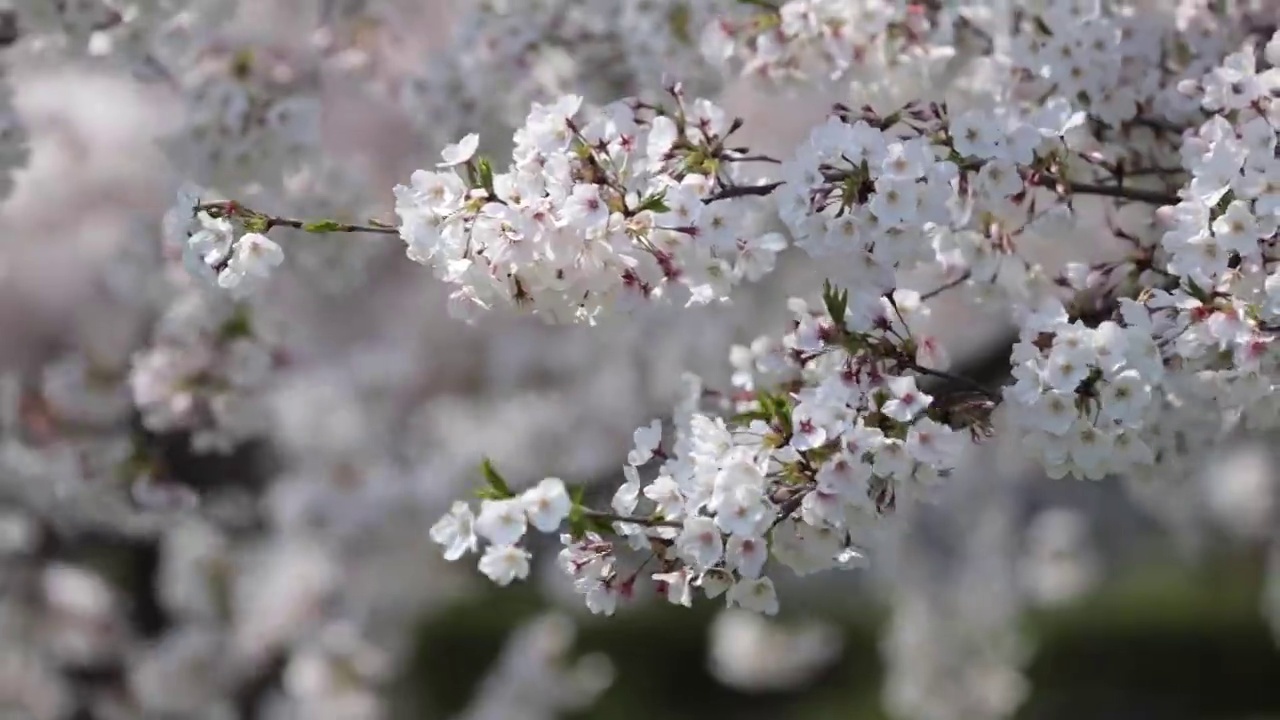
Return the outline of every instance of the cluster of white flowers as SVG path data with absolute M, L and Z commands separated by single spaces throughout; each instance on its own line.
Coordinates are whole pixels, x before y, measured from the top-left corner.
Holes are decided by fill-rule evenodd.
M 486 160 L 474 157 L 479 139 L 473 134 L 444 149 L 439 171 L 416 171 L 411 185 L 396 187 L 400 231 L 412 260 L 432 266 L 439 278 L 458 287 L 450 297 L 451 309 L 463 317 L 473 317 L 479 310 L 512 305 L 552 321 L 596 323 L 602 312 L 618 306 L 633 307 L 684 291 L 690 305 L 727 300 L 730 289 L 741 280 L 756 280 L 773 268 L 775 254 L 785 245 L 781 235 L 755 232 L 739 178 L 739 154 L 724 147 L 738 124 L 708 100 L 686 103 L 678 86 L 670 93 L 675 108 L 664 109 L 637 101 L 618 101 L 580 119 L 581 96 L 565 96 L 552 105 L 536 105 L 516 134 L 512 168 L 496 174 Z
M 841 77 L 863 63 L 895 63 L 912 56 L 911 47 L 940 46 L 928 41 L 933 29 L 922 5 L 903 0 L 874 0 L 852 3 L 835 0 L 789 0 L 776 7 L 768 3 L 743 3 L 751 12 L 740 11 L 735 15 L 724 15 L 705 25 L 699 39 L 704 54 L 712 61 L 740 61 L 746 74 L 761 76 L 775 82 L 790 80 L 824 81 Z
M 709 93 L 720 89 L 724 78 L 703 60 L 698 41 L 699 32 L 723 14 L 740 12 L 735 0 L 673 0 L 665 3 L 648 0 L 537 0 L 523 1 L 499 0 L 465 5 L 449 43 L 421 72 L 404 79 L 400 95 L 426 133 L 434 139 L 451 138 L 490 125 L 495 117 L 517 125 L 532 102 L 550 103 L 563 94 L 574 93 L 595 101 L 652 90 L 672 76 L 680 78 L 692 92 Z
M 227 452 L 262 431 L 267 419 L 258 392 L 269 383 L 272 371 L 281 361 L 268 332 L 254 324 L 247 310 L 221 298 L 197 293 L 181 296 L 159 321 L 151 347 L 135 357 L 129 379 L 133 400 L 147 429 L 158 433 L 189 431 L 195 450 Z
M 966 390 L 935 398 L 917 387 L 917 380 L 945 364 L 934 339 L 911 330 L 929 315 L 915 292 L 903 291 L 870 299 L 871 307 L 856 307 L 849 296 L 829 290 L 825 308 L 812 312 L 802 300 L 792 300 L 796 329 L 782 339 L 782 362 L 759 359 L 777 375 L 794 378 L 775 393 L 758 387 L 750 369 L 737 375 L 740 392 L 724 404 L 731 420 L 697 410 L 703 389 L 695 383 L 677 416 L 670 450 L 662 448 L 662 426 L 658 421 L 637 430 L 624 472 L 627 480 L 614 495 L 609 513 L 597 513 L 572 503 L 557 479 L 515 498 L 483 500 L 477 526 L 500 523 L 501 531 L 478 530 L 495 544 L 481 561 L 481 570 L 503 585 L 528 573 L 528 554 L 509 545 L 525 532 L 535 506 L 555 509 L 534 526 L 548 533 L 569 519 L 572 532 L 562 535 L 560 562 L 593 612 L 612 614 L 620 598 L 631 597 L 639 572 L 622 571 L 618 544 L 600 534 L 612 531 L 634 551 L 647 551 L 660 567 L 651 577 L 670 602 L 688 606 L 697 587 L 710 598 L 724 594 L 728 602 L 771 614 L 779 609 L 773 581 L 765 572 L 770 559 L 800 574 L 859 566 L 863 558 L 859 542 L 869 524 L 941 480 L 958 465 L 971 440 L 986 433 L 991 400 Z M 470 509 L 460 502 L 436 528 L 449 560 L 476 549 Z M 655 478 L 643 484 L 640 469 L 658 461 Z
M 162 227 L 99 267 L 109 306 L 135 321 L 110 348 L 62 348 L 32 376 L 4 375 L 0 388 L 0 472 L 34 514 L 160 544 L 161 635 L 142 643 L 106 582 L 21 548 L 42 583 L 13 617 L 45 632 L 32 664 L 10 668 L 52 718 L 77 701 L 62 676 L 129 661 L 129 713 L 232 712 L 251 676 L 274 672 L 272 715 L 380 717 L 379 687 L 394 669 L 386 645 L 366 638 L 381 617 L 406 618 L 430 594 L 413 583 L 339 582 L 404 567 L 381 556 L 435 542 L 449 562 L 476 553 L 480 573 L 503 587 L 534 574 L 532 530 L 560 538 L 556 564 L 592 613 L 613 614 L 644 585 L 671 604 L 690 606 L 697 594 L 766 615 L 779 613 L 779 569 L 799 575 L 862 566 L 889 518 L 941 495 L 978 442 L 1004 427 L 1022 456 L 1053 477 L 1128 477 L 1134 497 L 1191 503 L 1180 484 L 1229 433 L 1280 428 L 1280 358 L 1271 347 L 1280 327 L 1280 35 L 1229 3 L 1181 0 L 1173 6 L 1122 0 L 939 3 L 904 0 L 544 0 L 471 3 L 426 72 L 358 59 L 360 21 L 397 17 L 386 1 L 297 3 L 322 23 L 310 45 L 250 39 L 226 31 L 235 0 L 77 0 L 16 3 L 15 49 L 116 61 L 151 74 L 179 105 L 182 119 L 161 145 L 185 185 Z M 413 337 L 368 362 L 342 357 L 343 373 L 292 375 L 298 399 L 278 390 L 287 374 L 326 352 L 324 320 L 377 281 L 371 261 L 394 243 L 352 240 L 349 233 L 393 235 L 447 287 L 449 312 L 473 322 L 502 309 L 566 325 L 624 324 L 626 311 L 728 304 L 773 273 L 791 244 L 815 261 L 831 283 L 790 302 L 791 325 L 731 351 L 729 388 L 718 394 L 693 377 L 671 419 L 640 426 L 605 510 L 560 480 L 611 449 L 582 450 L 533 486 L 514 491 L 490 464 L 478 508 L 455 499 L 450 483 L 473 447 L 431 459 L 421 443 L 457 406 L 424 407 L 423 389 L 448 384 Z M 1021 649 L 1011 636 L 1021 602 L 1006 576 L 1014 536 L 1007 488 L 993 488 L 957 515 L 985 528 L 954 532 L 968 571 L 949 585 L 905 581 L 889 641 L 891 663 L 925 665 L 924 677 L 964 676 L 977 694 L 894 680 L 890 700 L 901 715 L 1000 717 L 1022 698 Z M 320 127 L 329 72 L 359 66 L 407 116 L 442 159 L 377 201 L 353 163 L 330 154 Z M 847 99 L 779 159 L 744 146 L 722 94 L 730 70 L 783 87 L 817 83 Z M 931 301 L 947 292 L 997 304 L 1017 326 L 1007 386 L 963 376 L 932 324 Z M 490 366 L 466 376 L 506 396 L 529 375 L 578 372 L 562 359 L 529 358 L 522 325 L 505 325 Z M 7 85 L 0 80 L 0 199 L 30 152 Z M 215 465 L 255 441 L 270 441 L 284 468 Z M 905 79 L 937 79 L 944 69 L 982 101 L 931 86 L 910 103 Z M 1111 259 L 1082 261 L 1071 232 L 1100 236 Z M 220 494 L 185 476 L 189 453 L 212 466 Z M 996 579 L 999 603 L 973 607 L 972 577 Z M 1060 274 L 1028 248 L 1045 238 L 1070 261 Z M 635 421 L 603 403 L 601 437 Z M 495 690 L 474 714 L 512 712 Z M 275 331 L 302 306 L 295 319 L 310 343 Z M 590 701 L 603 684 L 560 677 Z M 499 665 L 496 684 L 537 685 Z M 362 221 L 394 203 L 396 222 Z M 424 514 L 450 508 L 423 537 Z M 992 642 L 974 643 L 967 622 Z
M 315 70 L 281 52 L 255 46 L 224 46 L 210 43 L 204 52 L 189 57 L 180 69 L 171 70 L 178 78 L 187 115 L 181 129 L 161 142 L 173 162 L 183 170 L 185 179 L 204 185 L 244 191 L 251 183 L 274 191 L 282 185 L 289 172 L 297 170 L 316 151 L 320 129 L 320 102 L 316 94 Z
M 1021 429 L 1025 449 L 1037 455 L 1053 478 L 1069 474 L 1097 480 L 1111 474 L 1121 474 L 1154 461 L 1152 450 L 1143 439 L 1141 432 L 1161 405 L 1153 399 L 1164 374 L 1163 358 L 1145 323 L 1146 313 L 1132 301 L 1126 306 L 1138 315 L 1139 323 L 1122 325 L 1107 321 L 1092 329 L 1078 321 L 1070 322 L 1061 308 L 1056 317 L 1049 314 L 1026 328 L 1029 333 L 1014 346 L 1012 361 L 1015 383 L 1004 391 L 1013 426 Z
M 563 481 L 558 478 L 546 478 L 537 485 L 516 496 L 485 500 L 477 517 L 465 502 L 456 502 L 448 514 L 431 528 L 431 537 L 445 548 L 445 559 L 452 561 L 478 549 L 478 535 L 490 542 L 479 563 L 480 570 L 497 584 L 505 585 L 528 576 L 530 554 L 518 545 L 531 525 L 542 532 L 553 532 L 569 515 L 572 503 Z
M 283 262 L 284 254 L 280 246 L 261 232 L 243 232 L 228 216 L 234 216 L 234 212 L 223 211 L 215 214 L 197 209 L 198 200 L 189 188 L 184 190 L 180 195 L 178 205 L 170 210 L 166 231 L 168 241 L 176 241 L 182 249 L 183 264 L 195 278 L 229 291 L 236 297 L 245 297 L 270 276 L 272 270 Z
M 1001 273 L 1002 242 L 1033 218 L 1036 187 L 1029 181 L 1033 166 L 1062 144 L 1063 137 L 1084 120 L 1065 99 L 1055 97 L 1026 122 L 979 109 L 948 120 L 935 105 L 914 104 L 884 119 L 874 114 L 854 120 L 846 113 L 835 114 L 812 131 L 807 141 L 780 170 L 785 182 L 779 191 L 780 214 L 798 245 L 815 258 L 839 264 L 844 284 L 870 295 L 892 291 L 898 284 L 898 273 L 932 265 L 955 272 L 968 268 L 973 278 L 992 284 L 1022 286 L 1028 281 L 1028 271 Z M 985 258 L 977 255 L 985 244 Z
M 239 0 L 75 0 L 67 2 L 16 2 L 16 31 L 28 50 L 47 54 L 56 53 L 88 56 L 122 61 L 138 70 L 147 70 L 147 65 L 189 50 L 182 46 L 233 16 Z
M 1053 97 L 1032 112 L 1019 107 L 969 111 L 951 117 L 944 106 L 916 102 L 886 116 L 838 108 L 784 164 L 776 187 L 781 216 L 797 245 L 822 261 L 852 292 L 824 291 L 822 309 L 813 313 L 798 299 L 794 332 L 778 344 L 760 341 L 734 358 L 738 392 L 726 409 L 740 414 L 728 423 L 711 415 L 690 415 L 687 426 L 677 423 L 675 444 L 648 486 L 640 484 L 639 466 L 651 458 L 650 434 L 639 435 L 626 481 L 613 500 L 613 531 L 638 551 L 649 550 L 663 572 L 652 574 L 669 599 L 682 605 L 691 602 L 691 587 L 727 594 L 730 603 L 777 612 L 773 582 L 761 572 L 770 557 L 800 572 L 842 565 L 858 556 L 853 532 L 864 520 L 893 510 L 898 499 L 940 482 L 955 467 L 966 444 L 990 430 L 990 410 L 998 402 L 1005 404 L 1023 450 L 1057 478 L 1068 474 L 1095 479 L 1167 466 L 1187 444 L 1179 440 L 1187 409 L 1201 397 L 1215 400 L 1220 412 L 1267 425 L 1256 416 L 1276 417 L 1269 397 L 1269 244 L 1276 236 L 1275 201 L 1269 195 L 1277 132 L 1273 123 L 1274 70 L 1258 71 L 1252 45 L 1209 70 L 1202 84 L 1174 78 L 1179 94 L 1202 93 L 1204 110 L 1215 114 L 1196 135 L 1187 135 L 1181 154 L 1190 180 L 1178 203 L 1159 218 L 1172 228 L 1156 243 L 1149 228 L 1112 230 L 1133 249 L 1123 262 L 1071 266 L 1058 281 L 1016 255 L 1015 239 L 1023 233 L 1045 232 L 1073 215 L 1070 204 L 1076 195 L 1110 196 L 1148 204 L 1148 213 L 1178 197 L 1122 184 L 1122 162 L 1079 142 L 1087 115 L 1107 121 L 1107 114 L 1080 97 L 1092 93 L 1102 104 L 1115 74 L 1089 65 L 1090 78 L 1036 66 Z M 913 333 L 923 313 L 921 294 L 900 288 L 904 273 L 925 268 L 1004 288 L 1022 336 L 1011 350 L 1015 382 L 1000 395 L 963 385 L 934 398 L 917 387 L 916 377 L 933 376 L 954 382 L 938 340 Z M 593 611 L 613 613 L 618 598 L 632 594 L 637 574 L 622 571 L 606 529 L 578 529 L 564 536 L 562 563 Z M 1043 11 L 1057 22 L 1071 16 L 1085 29 L 1064 47 L 1084 53 L 1095 30 L 1114 21 L 1094 6 L 1052 6 Z M 455 200 L 434 215 L 446 229 L 463 201 L 467 184 L 436 192 Z M 578 133 L 577 125 L 556 118 L 562 148 Z M 462 234 L 455 257 L 488 249 Z M 1098 308 L 1067 298 L 1062 289 L 1091 293 Z M 1167 156 L 1166 148 L 1149 149 L 1147 163 Z M 654 509 L 635 515 L 642 493 Z M 1117 115 L 1107 122 L 1131 121 L 1137 111 Z M 538 105 L 526 128 L 547 115 Z M 519 303 L 523 282 L 506 291 Z M 1122 296 L 1137 283 L 1137 299 Z
M 1077 100 L 1094 118 L 1114 127 L 1134 119 L 1144 106 L 1175 122 L 1183 122 L 1195 108 L 1177 96 L 1171 74 L 1200 72 L 1222 54 L 1226 41 L 1224 28 L 1214 20 L 1205 2 L 1181 2 L 1181 24 L 1171 18 L 1153 19 L 1136 6 L 1110 6 L 1098 1 L 1046 0 L 1028 6 L 1014 32 L 1010 61 L 1020 80 L 1012 92 L 1028 98 L 1051 93 Z M 1171 54 L 1177 59 L 1164 65 Z

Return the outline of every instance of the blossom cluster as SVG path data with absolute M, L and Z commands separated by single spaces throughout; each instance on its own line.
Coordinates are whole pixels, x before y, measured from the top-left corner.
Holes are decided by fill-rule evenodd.
M 1101 86 L 1068 87 L 1033 111 L 1017 107 L 950 113 L 944 105 L 914 103 L 888 115 L 839 107 L 780 168 L 781 181 L 771 187 L 794 243 L 849 282 L 852 292 L 825 291 L 820 312 L 793 300 L 797 327 L 780 343 L 758 342 L 734 358 L 739 395 L 727 405 L 738 421 L 692 413 L 650 485 L 641 485 L 638 462 L 630 464 L 613 504 L 613 533 L 661 563 L 653 578 L 673 603 L 689 604 L 693 587 L 764 612 L 776 612 L 776 595 L 763 567 L 771 558 L 800 572 L 839 565 L 856 555 L 852 530 L 947 476 L 967 442 L 991 431 L 991 409 L 999 402 L 1027 451 L 1054 477 L 1145 474 L 1177 457 L 1180 432 L 1169 433 L 1196 398 L 1216 398 L 1220 411 L 1250 418 L 1252 405 L 1272 407 L 1267 376 L 1271 305 L 1267 250 L 1277 231 L 1268 184 L 1277 146 L 1271 105 L 1274 70 L 1256 71 L 1257 51 L 1248 46 L 1198 81 L 1175 80 L 1181 95 L 1202 95 L 1203 110 L 1218 113 L 1182 142 L 1181 157 L 1190 181 L 1178 196 L 1092 181 L 1100 175 L 1119 176 L 1121 163 L 1079 144 L 1078 131 L 1095 108 L 1076 97 Z M 1022 335 L 1011 351 L 1014 382 L 999 395 L 965 385 L 969 392 L 936 398 L 917 387 L 916 377 L 948 378 L 946 357 L 934 339 L 916 333 L 922 294 L 900 289 L 903 272 L 963 266 L 965 279 L 1004 285 Z M 1017 256 L 1016 236 L 1048 230 L 1072 216 L 1075 196 L 1090 193 L 1164 207 L 1151 223 L 1169 228 L 1157 242 L 1151 229 L 1112 229 L 1117 239 L 1129 242 L 1131 255 L 1122 262 L 1070 265 L 1058 282 Z M 594 612 L 613 612 L 619 596 L 631 595 L 637 575 L 620 571 L 615 541 L 582 528 L 565 536 L 562 563 Z M 656 431 L 639 433 L 634 458 L 648 461 Z M 756 364 L 779 386 L 756 383 Z M 642 495 L 654 503 L 653 511 L 635 515 Z M 989 260 L 1009 255 L 1017 272 L 1001 272 L 1008 264 Z M 1154 147 L 1146 162 L 1164 159 L 1165 148 Z M 1085 26 L 1104 17 L 1084 10 Z M 969 265 L 985 255 L 986 271 Z M 1136 283 L 1137 298 L 1122 295 Z
M 866 64 L 909 62 L 919 50 L 947 46 L 929 40 L 934 31 L 952 32 L 955 18 L 946 18 L 936 27 L 926 15 L 922 5 L 903 0 L 872 0 L 868 2 L 850 3 L 837 0 L 790 0 L 777 6 L 767 3 L 742 3 L 751 12 L 723 13 L 705 26 L 699 38 L 702 51 L 709 60 L 723 62 L 740 61 L 744 73 L 777 82 L 789 80 L 825 81 L 846 75 Z
M 160 433 L 181 431 L 191 433 L 192 446 L 198 451 L 228 452 L 262 430 L 265 418 L 260 406 L 259 391 L 269 383 L 272 371 L 281 361 L 267 331 L 254 325 L 247 311 L 220 297 L 190 293 L 174 304 L 159 321 L 152 346 L 135 356 L 129 379 L 133 400 L 147 429 Z
M 742 14 L 737 0 L 677 0 L 659 3 L 646 0 L 538 0 L 522 1 L 500 0 L 465 5 L 447 47 L 434 54 L 424 69 L 401 79 L 400 100 L 432 139 L 452 138 L 491 125 L 495 117 L 517 125 L 533 102 L 548 104 L 561 95 L 577 92 L 592 101 L 650 91 L 671 77 L 679 77 L 686 87 L 699 93 L 719 91 L 725 79 L 705 60 L 698 40 L 701 30 L 724 16 Z
M 1150 333 L 1145 311 L 1128 300 L 1130 312 L 1137 316 L 1133 325 L 1106 321 L 1093 329 L 1078 321 L 1070 322 L 1064 309 L 1046 312 L 1027 328 L 1027 336 L 1013 347 L 1012 364 L 1016 382 L 1004 391 L 1013 426 L 1022 429 L 1024 447 L 1039 456 L 1050 476 L 1061 477 L 1067 474 L 1098 480 L 1110 474 L 1121 474 L 1154 462 L 1152 450 L 1142 438 L 1144 428 L 1160 405 L 1153 400 L 1165 371 L 1160 350 Z
M 471 134 L 444 150 L 438 171 L 416 171 L 410 185 L 396 187 L 400 231 L 410 258 L 432 267 L 440 278 L 458 288 L 450 295 L 451 310 L 467 318 L 480 310 L 511 305 L 553 321 L 594 323 L 605 310 L 684 296 L 688 305 L 724 301 L 737 281 L 758 279 L 773 268 L 775 254 L 785 245 L 780 234 L 752 232 L 749 204 L 738 181 L 741 155 L 725 145 L 739 124 L 713 103 L 702 99 L 687 104 L 679 87 L 671 89 L 672 109 L 635 101 L 619 101 L 581 118 L 582 97 L 569 95 L 550 105 L 536 104 L 515 136 L 512 165 L 507 172 L 495 172 L 486 159 L 474 157 L 480 138 Z
M 592 613 L 613 614 L 643 589 L 683 607 L 699 595 L 770 616 L 779 612 L 782 568 L 798 575 L 864 566 L 884 531 L 931 499 L 961 496 L 949 532 L 970 575 L 900 583 L 889 641 L 891 703 L 905 716 L 1001 717 L 1021 699 L 1023 654 L 1013 638 L 1020 603 L 1010 575 L 1014 514 L 1006 486 L 955 487 L 974 447 L 1001 428 L 1025 458 L 1052 477 L 1126 477 L 1138 502 L 1195 505 L 1184 486 L 1222 438 L 1280 426 L 1275 337 L 1280 330 L 1280 39 L 1265 2 L 1168 4 L 1099 0 L 940 3 L 903 0 L 540 0 L 463 3 L 458 31 L 425 68 L 354 59 L 364 20 L 399 39 L 390 2 L 299 2 L 320 24 L 311 43 L 270 42 L 226 31 L 234 0 L 82 0 L 16 4 L 12 50 L 109 60 L 146 74 L 180 112 L 177 128 L 160 142 L 183 186 L 158 235 L 148 226 L 96 267 L 85 315 L 127 318 L 46 359 L 35 373 L 0 374 L 0 471 L 11 496 L 52 528 L 104 528 L 157 554 L 158 629 L 134 630 L 106 581 L 38 555 L 24 520 L 0 516 L 0 550 L 36 568 L 10 617 L 43 630 L 32 655 L 46 666 L 8 666 L 50 718 L 69 713 L 85 670 L 111 668 L 129 689 L 91 702 L 125 716 L 272 707 L 278 716 L 379 717 L 392 643 L 367 639 L 383 617 L 401 623 L 434 596 L 436 577 L 416 582 L 425 543 L 441 545 L 447 562 L 477 554 L 479 573 L 503 587 L 537 574 L 535 532 L 558 537 L 557 569 Z M 485 361 L 448 378 L 439 350 L 360 292 L 381 283 L 378 235 L 392 236 L 448 290 L 448 310 L 477 324 L 502 309 L 565 325 L 626 325 L 625 311 L 719 305 L 765 293 L 791 253 L 813 262 L 831 282 L 791 300 L 786 329 L 731 348 L 729 386 L 716 392 L 693 377 L 672 415 L 636 429 L 621 475 L 600 509 L 564 466 L 611 453 L 609 446 L 546 460 L 531 487 L 513 489 L 490 463 L 477 507 L 456 499 L 455 481 L 502 422 L 469 419 L 487 432 L 447 432 L 460 404 L 425 399 L 443 387 L 478 383 L 511 416 L 549 413 L 519 391 L 580 372 L 566 327 L 540 345 L 520 322 L 500 326 Z M 361 98 L 362 113 L 392 104 L 442 157 L 387 194 L 370 191 L 356 161 L 331 152 L 321 122 L 331 81 L 359 64 L 363 86 L 402 88 L 403 96 Z M 727 70 L 776 89 L 816 83 L 844 99 L 793 148 L 757 152 L 726 108 Z M 1016 328 L 1007 350 L 1012 379 L 973 378 L 952 362 L 930 308 L 943 295 L 995 305 Z M 336 352 L 332 318 L 369 310 L 398 321 L 368 354 Z M 0 84 L 0 197 L 31 153 L 6 85 Z M 493 684 L 518 689 L 474 711 L 504 713 L 532 684 L 565 683 L 589 701 L 601 677 L 528 677 L 500 664 Z M 568 443 L 585 423 L 606 435 L 654 412 L 621 400 L 554 431 Z M 902 679 L 914 662 L 926 677 L 974 677 L 968 699 Z M 608 395 L 649 368 L 577 382 L 578 395 Z M 635 334 L 678 345 L 663 312 Z M 558 658 L 565 648 L 555 629 L 523 652 Z M 966 583 L 997 585 L 994 607 L 972 607 Z M 273 699 L 235 697 L 272 672 Z M 1035 252 L 1038 244 L 1067 257 L 1060 272 Z M 464 447 L 424 459 L 437 436 Z M 240 460 L 265 444 L 280 464 Z M 360 219 L 395 210 L 394 222 Z
M 186 121 L 176 133 L 162 140 L 162 146 L 176 166 L 183 168 L 185 180 L 239 191 L 248 184 L 260 184 L 269 189 L 279 188 L 291 172 L 298 170 L 315 150 L 319 140 L 321 107 L 316 88 L 315 69 L 281 51 L 251 46 L 210 44 L 184 61 L 178 81 L 187 110 Z
M 975 109 L 948 119 L 939 107 L 915 104 L 885 118 L 872 113 L 856 119 L 842 110 L 830 116 L 779 170 L 784 182 L 778 192 L 779 212 L 799 247 L 815 258 L 838 263 L 849 286 L 867 294 L 887 293 L 897 286 L 898 273 L 933 265 L 957 269 L 977 260 L 972 232 L 982 231 L 975 244 L 988 246 L 986 269 L 973 268 L 980 278 L 999 281 L 1000 235 L 1013 233 L 1031 220 L 1035 191 L 1032 174 L 1084 118 L 1065 99 L 1055 98 L 1027 120 Z M 1026 280 L 1024 273 L 1012 276 L 1015 282 Z
M 148 67 L 154 72 L 155 64 L 186 52 L 192 39 L 204 36 L 233 16 L 239 0 L 80 0 L 75 2 L 24 2 L 16 4 L 15 30 L 28 46 L 28 50 L 43 54 L 61 53 L 119 60 L 144 73 Z
M 181 248 L 183 264 L 195 278 L 229 291 L 234 295 L 245 297 L 270 276 L 271 271 L 283 262 L 284 254 L 279 245 L 262 233 L 246 232 L 229 218 L 233 213 L 218 209 L 213 212 L 198 210 L 199 201 L 191 187 L 180 193 L 178 205 L 170 210 L 166 231 L 169 241 Z
M 700 411 L 701 387 L 695 383 L 675 419 L 673 438 L 665 449 L 659 420 L 637 430 L 624 472 L 627 481 L 615 492 L 609 513 L 593 512 L 571 501 L 559 479 L 549 479 L 519 496 L 483 500 L 478 518 L 461 502 L 432 531 L 450 561 L 477 549 L 476 533 L 492 542 L 480 562 L 480 570 L 502 585 L 528 574 L 528 554 L 514 545 L 530 526 L 549 533 L 571 520 L 558 561 L 592 612 L 613 614 L 620 600 L 633 596 L 640 570 L 624 571 L 622 551 L 645 553 L 659 564 L 651 579 L 670 602 L 690 606 L 695 587 L 711 598 L 724 594 L 728 603 L 771 614 L 779 609 L 774 583 L 765 570 L 770 559 L 800 574 L 859 566 L 864 556 L 858 543 L 871 523 L 940 482 L 959 464 L 967 447 L 986 432 L 991 400 L 961 390 L 934 397 L 916 384 L 944 362 L 933 338 L 910 329 L 929 315 L 916 293 L 901 290 L 866 307 L 853 307 L 851 295 L 828 289 L 821 309 L 810 310 L 803 301 L 794 299 L 795 327 L 782 341 L 784 372 L 774 373 L 791 379 L 778 388 L 757 387 L 750 371 L 740 375 L 740 395 L 723 404 L 730 415 Z M 642 470 L 657 463 L 655 479 L 643 483 Z

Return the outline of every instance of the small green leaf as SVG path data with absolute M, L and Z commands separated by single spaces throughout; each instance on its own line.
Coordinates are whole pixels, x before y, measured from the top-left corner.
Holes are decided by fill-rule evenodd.
M 1211 297 L 1192 279 L 1188 277 L 1186 280 L 1188 292 L 1195 298 L 1204 304 L 1209 304 L 1211 301 Z
M 339 231 L 343 225 L 333 220 L 321 220 L 304 224 L 302 228 L 305 231 L 311 233 L 327 233 Z
M 569 533 L 572 538 L 577 539 L 584 537 L 590 528 L 590 520 L 579 506 L 572 509 L 568 518 L 569 528 Z
M 833 321 L 838 325 L 843 326 L 848 304 L 848 292 L 840 290 L 833 285 L 828 281 L 824 281 L 823 290 L 823 301 L 828 313 Z
M 755 410 L 734 415 L 731 419 L 731 422 L 736 425 L 747 425 L 754 420 L 769 421 L 773 417 L 771 413 L 761 410 Z
M 670 211 L 670 207 L 665 204 L 665 189 L 644 198 L 636 209 L 637 212 L 646 211 L 651 211 L 657 213 L 665 213 Z
M 478 176 L 480 186 L 488 192 L 491 196 L 496 194 L 494 190 L 494 176 L 492 166 L 487 158 L 482 157 L 477 160 Z
M 590 528 L 591 524 L 586 512 L 584 501 L 586 486 L 578 486 L 573 489 L 571 497 L 572 503 L 568 517 L 570 536 L 576 539 L 583 537 Z
M 490 459 L 486 457 L 482 462 L 482 473 L 487 486 L 482 492 L 482 497 L 488 497 L 492 499 L 504 499 L 511 498 L 515 495 L 505 480 L 497 471 Z

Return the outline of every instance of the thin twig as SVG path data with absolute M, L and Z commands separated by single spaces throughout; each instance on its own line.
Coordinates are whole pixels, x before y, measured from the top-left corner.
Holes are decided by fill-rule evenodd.
M 710 204 L 716 201 L 740 197 L 755 196 L 761 197 L 770 195 L 775 190 L 782 185 L 782 181 L 757 185 L 738 185 L 730 186 L 703 199 L 703 204 Z
M 1124 168 L 1123 173 L 1124 177 L 1148 176 L 1153 175 L 1173 175 L 1187 172 L 1185 168 L 1179 167 L 1166 167 L 1156 166 L 1154 167 Z
M 995 402 L 999 402 L 1001 398 L 999 394 L 966 377 L 939 370 L 925 367 L 907 358 L 904 364 L 906 368 L 922 374 L 940 378 L 966 387 Z
M 921 301 L 927 301 L 947 291 L 963 284 L 971 278 L 971 270 L 965 270 L 959 277 L 921 295 L 920 297 Z
M 672 520 L 621 515 L 609 512 L 587 509 L 583 509 L 584 516 L 590 519 L 614 523 L 624 523 L 652 527 L 682 527 L 682 523 Z
M 781 160 L 767 155 L 743 155 L 739 156 L 725 155 L 721 159 L 731 162 L 762 162 L 774 164 L 781 164 Z
M 774 530 L 783 522 L 793 514 L 796 510 L 800 508 L 806 495 L 814 489 L 815 485 L 805 485 L 796 492 L 796 494 L 786 500 L 780 507 L 776 517 L 765 532 L 766 535 Z
M 233 202 L 213 202 L 198 205 L 194 208 L 198 212 L 207 212 L 212 211 L 219 217 L 232 217 L 241 216 L 258 219 L 264 223 L 263 228 L 264 233 L 275 227 L 288 227 L 318 234 L 333 232 L 350 233 L 368 233 L 393 235 L 399 233 L 398 227 L 382 223 L 368 224 L 339 223 L 326 220 L 318 222 L 313 222 L 262 213 L 245 207 Z M 322 229 L 309 229 L 309 227 Z
M 395 227 L 379 225 L 367 225 L 343 223 L 326 224 L 324 231 L 310 231 L 308 232 L 325 233 L 332 232 L 355 233 L 398 234 L 399 230 Z M 306 225 L 311 224 L 301 220 L 272 216 L 266 216 L 267 220 L 266 229 L 268 230 L 274 227 L 287 227 L 306 230 Z
M 1160 118 L 1149 116 L 1138 116 L 1128 122 L 1134 125 L 1143 126 L 1156 130 L 1177 134 L 1181 134 L 1189 128 L 1181 126 Z
M 1130 200 L 1160 205 L 1176 205 L 1181 201 L 1177 196 L 1161 192 L 1128 187 L 1069 182 L 1064 185 L 1072 194 L 1081 194 Z

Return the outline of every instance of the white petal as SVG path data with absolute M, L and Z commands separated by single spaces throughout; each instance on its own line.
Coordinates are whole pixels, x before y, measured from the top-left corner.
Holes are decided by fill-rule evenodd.
M 438 163 L 436 167 L 450 167 L 462 164 L 470 160 L 477 150 L 479 138 L 477 133 L 471 133 L 462 138 L 458 143 L 449 145 L 441 153 L 444 162 Z

